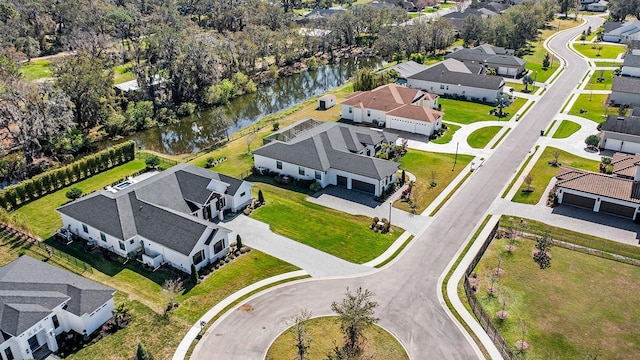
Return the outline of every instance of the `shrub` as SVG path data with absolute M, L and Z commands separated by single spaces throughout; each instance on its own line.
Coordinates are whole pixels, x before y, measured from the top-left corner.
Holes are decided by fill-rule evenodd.
M 196 285 L 199 281 L 199 276 L 198 271 L 195 264 L 191 264 L 191 272 L 190 277 L 192 284 Z
M 278 122 L 274 122 L 272 126 L 272 131 L 276 131 L 279 130 L 279 125 L 280 125 Z
M 81 197 L 83 192 L 82 191 L 81 189 L 77 187 L 74 187 L 67 191 L 65 195 L 68 199 L 73 200 L 77 199 Z
M 215 161 L 213 157 L 209 157 L 206 159 L 205 168 L 210 168 L 214 167 L 214 165 Z
M 180 104 L 176 112 L 178 116 L 182 117 L 190 115 L 194 113 L 196 109 L 196 104 L 187 102 Z
M 237 234 L 236 239 L 236 245 L 237 249 L 241 249 L 243 245 L 242 242 L 242 240 L 240 234 Z
M 154 155 L 152 155 L 145 159 L 145 163 L 148 169 L 155 169 L 159 166 L 160 162 L 160 158 L 158 156 Z
M 259 189 L 258 194 L 258 201 L 260 204 L 264 204 L 265 200 L 264 202 L 264 197 L 261 189 L 260 191 Z
M 316 183 L 311 184 L 309 188 L 311 189 L 309 190 L 316 192 L 321 190 L 322 188 L 322 187 L 319 183 L 315 182 Z

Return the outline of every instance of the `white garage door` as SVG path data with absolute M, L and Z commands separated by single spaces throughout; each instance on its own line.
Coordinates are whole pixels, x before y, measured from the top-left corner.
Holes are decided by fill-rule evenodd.
M 631 142 L 627 141 L 622 146 L 622 152 L 633 154 L 640 153 L 640 143 Z
M 609 150 L 620 151 L 622 143 L 620 140 L 610 139 L 606 139 L 606 140 L 603 147 Z

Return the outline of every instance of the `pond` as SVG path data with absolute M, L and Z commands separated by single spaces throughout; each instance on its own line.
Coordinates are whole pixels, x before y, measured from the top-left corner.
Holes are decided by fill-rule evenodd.
M 230 119 L 234 119 L 234 124 L 229 130 L 229 135 L 257 121 L 264 116 L 284 110 L 315 96 L 319 95 L 344 84 L 350 79 L 359 68 L 377 68 L 384 65 L 385 61 L 375 58 L 359 58 L 342 59 L 331 64 L 324 65 L 313 71 L 306 71 L 286 77 L 281 77 L 271 84 L 259 85 L 256 93 L 242 96 L 234 99 L 225 107 Z M 183 118 L 178 124 L 145 130 L 123 138 L 119 141 L 133 140 L 142 148 L 173 155 L 197 152 L 217 142 L 223 135 L 215 120 L 211 118 L 212 111 L 202 111 L 191 116 Z M 109 146 L 107 142 L 102 146 Z

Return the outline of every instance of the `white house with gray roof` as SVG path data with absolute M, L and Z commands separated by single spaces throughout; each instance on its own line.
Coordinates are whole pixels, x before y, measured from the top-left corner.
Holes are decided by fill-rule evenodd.
M 289 139 L 284 136 L 276 136 L 278 140 L 274 140 L 253 151 L 255 167 L 302 180 L 314 180 L 323 187 L 330 185 L 359 190 L 378 196 L 397 180 L 398 163 L 374 157 L 384 144 L 394 145 L 398 136 L 383 131 L 333 122 L 319 122 L 316 126 L 297 133 L 295 137 Z M 280 131 L 280 133 L 286 133 L 292 129 L 301 128 L 301 124 L 315 121 L 306 119 Z
M 450 58 L 431 66 L 426 69 L 407 78 L 407 86 L 427 91 L 427 92 L 445 96 L 454 96 L 486 102 L 493 102 L 503 90 L 505 85 L 504 79 L 499 76 L 486 75 L 484 65 L 475 63 L 464 63 L 458 60 Z
M 524 72 L 526 61 L 514 55 L 514 50 L 493 46 L 489 44 L 483 44 L 472 48 L 464 48 L 453 52 L 445 56 L 446 59 L 455 59 L 465 63 L 480 64 L 486 67 L 495 69 L 498 75 L 512 77 L 516 77 Z
M 601 124 L 601 132 L 602 134 L 599 147 L 604 149 L 633 154 L 640 153 L 640 117 L 635 114 L 640 115 L 639 109 L 633 109 L 630 116 L 623 116 L 609 115 L 606 121 Z
M 81 335 L 91 334 L 111 318 L 114 307 L 113 297 L 115 290 L 93 281 L 25 255 L 0 268 L 0 358 L 4 360 L 41 359 L 58 350 L 56 336 L 64 333 L 75 332 Z
M 640 77 L 640 50 L 635 49 L 625 54 L 622 68 L 621 73 L 623 76 Z
M 216 224 L 212 221 L 221 216 L 224 210 L 238 211 L 250 202 L 252 184 L 188 164 L 180 164 L 137 183 L 131 182 L 128 187 L 120 190 L 112 188 L 91 194 L 57 209 L 62 218 L 63 226 L 79 237 L 124 257 L 133 257 L 154 269 L 165 263 L 190 274 L 192 263 L 198 269 L 228 253 L 230 230 Z
M 603 35 L 603 41 L 619 43 L 625 43 L 631 40 L 640 40 L 640 20 L 633 20 L 624 23 L 608 22 L 604 24 L 605 31 Z
M 609 101 L 616 105 L 620 105 L 624 104 L 632 106 L 636 105 L 640 105 L 640 78 L 624 76 L 614 77 L 611 89 L 611 93 L 609 97 Z

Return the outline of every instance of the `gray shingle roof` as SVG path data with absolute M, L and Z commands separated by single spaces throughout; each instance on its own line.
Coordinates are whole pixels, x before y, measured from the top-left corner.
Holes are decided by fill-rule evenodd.
M 621 22 L 606 22 L 603 24 L 604 32 L 605 34 L 610 32 L 623 26 L 624 24 Z
M 624 76 L 618 76 L 613 79 L 612 89 L 611 87 L 612 92 L 616 91 L 623 92 L 627 93 L 640 94 L 640 78 L 636 78 Z
M 327 122 L 301 134 L 287 143 L 273 141 L 254 151 L 254 154 L 313 169 L 323 171 L 333 168 L 380 180 L 397 171 L 399 164 L 394 162 L 353 153 L 351 149 L 358 148 L 363 148 L 361 140 L 377 144 L 383 141 L 394 141 L 398 137 L 386 133 L 360 127 L 337 123 Z
M 640 67 L 640 55 L 635 55 L 632 53 L 626 53 L 624 59 L 623 66 L 628 67 Z
M 92 312 L 111 299 L 115 290 L 101 284 L 27 256 L 23 256 L 0 268 L 0 330 L 13 336 L 17 336 L 50 314 L 52 309 L 68 300 L 66 310 L 78 316 Z
M 601 124 L 601 131 L 607 131 L 617 133 L 633 135 L 640 136 L 640 117 L 630 116 L 632 117 L 621 117 L 614 115 L 608 115 L 607 120 Z
M 413 79 L 427 81 L 436 82 L 444 84 L 457 85 L 459 84 L 465 86 L 488 89 L 497 90 L 501 88 L 504 84 L 504 79 L 499 76 L 485 75 L 452 71 L 442 63 L 439 63 L 421 72 L 409 77 L 409 79 Z M 444 61 L 458 61 L 454 59 L 448 59 Z
M 470 62 L 485 63 L 496 65 L 520 67 L 526 63 L 526 61 L 513 55 L 513 50 L 492 46 L 488 44 L 483 44 L 474 48 L 462 49 L 446 55 L 446 59 L 450 58 L 465 62 Z

